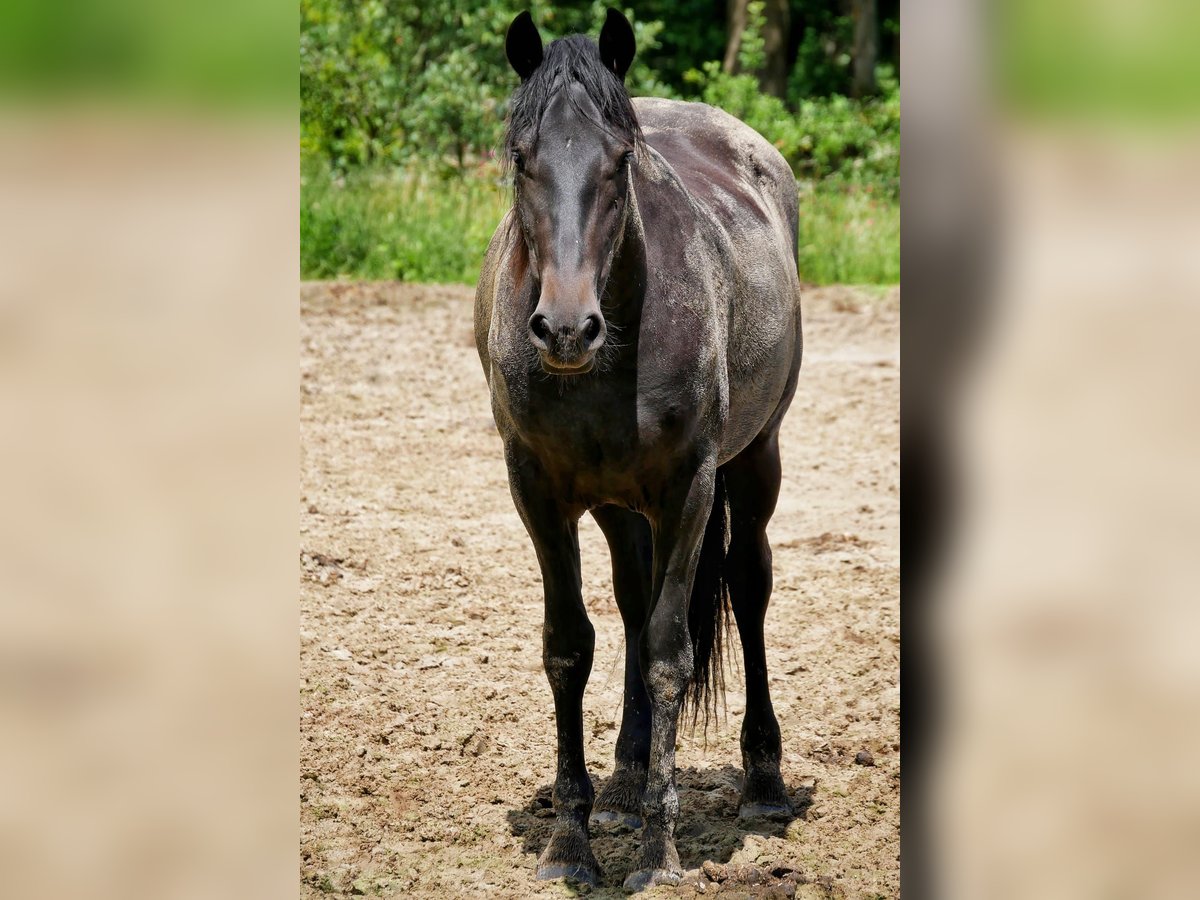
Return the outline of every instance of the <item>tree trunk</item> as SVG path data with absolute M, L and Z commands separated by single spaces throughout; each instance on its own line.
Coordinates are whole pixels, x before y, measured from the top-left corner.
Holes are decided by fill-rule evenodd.
M 879 49 L 879 32 L 876 0 L 852 0 L 852 13 L 854 26 L 853 68 L 852 95 L 856 97 L 871 96 L 877 92 L 875 72 Z
M 757 72 L 760 88 L 763 92 L 783 99 L 786 95 L 788 73 L 787 60 L 787 44 L 790 21 L 790 12 L 788 0 L 765 0 L 764 11 L 765 22 L 763 30 L 765 65 Z M 722 70 L 729 74 L 736 74 L 739 70 L 738 58 L 744 33 L 748 23 L 748 0 L 728 0 L 727 31 L 728 37 Z
M 764 12 L 766 17 L 764 33 L 766 63 L 760 75 L 760 86 L 764 92 L 782 99 L 786 98 L 788 74 L 787 57 L 787 43 L 789 31 L 789 0 L 767 0 Z
M 722 69 L 727 74 L 735 74 L 738 70 L 738 56 L 748 17 L 748 0 L 728 0 L 727 11 L 727 44 Z

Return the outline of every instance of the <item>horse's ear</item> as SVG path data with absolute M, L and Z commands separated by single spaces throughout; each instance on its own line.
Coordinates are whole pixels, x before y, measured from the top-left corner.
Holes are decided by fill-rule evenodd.
M 506 52 L 508 60 L 523 82 L 527 80 L 540 65 L 543 59 L 543 49 L 541 37 L 528 10 L 517 15 L 510 25 L 506 36 Z
M 601 58 L 605 66 L 610 69 L 623 81 L 635 54 L 635 39 L 632 27 L 624 15 L 614 8 L 609 8 L 599 39 L 599 47 Z

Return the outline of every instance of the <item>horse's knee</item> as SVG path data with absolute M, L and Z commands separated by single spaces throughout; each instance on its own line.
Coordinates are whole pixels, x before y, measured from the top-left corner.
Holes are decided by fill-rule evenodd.
M 654 703 L 672 703 L 682 699 L 694 669 L 694 663 L 691 639 L 687 630 L 686 615 L 678 616 L 654 615 L 645 626 L 640 637 L 639 660 L 647 693 Z
M 595 643 L 595 629 L 590 623 L 585 620 L 571 628 L 546 626 L 543 643 L 543 661 L 546 674 L 553 690 L 578 688 L 586 683 L 592 665 Z
M 648 665 L 643 665 L 644 679 L 647 692 L 653 704 L 658 705 L 674 706 L 681 703 L 692 675 L 693 665 L 689 654 L 673 654 L 669 656 L 652 658 Z

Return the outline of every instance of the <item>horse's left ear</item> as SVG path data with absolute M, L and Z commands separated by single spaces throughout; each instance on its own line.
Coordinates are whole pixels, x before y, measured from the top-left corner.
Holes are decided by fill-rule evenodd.
M 609 8 L 599 39 L 599 48 L 602 61 L 606 67 L 610 69 L 623 81 L 635 54 L 635 38 L 631 24 L 621 12 L 613 8 Z

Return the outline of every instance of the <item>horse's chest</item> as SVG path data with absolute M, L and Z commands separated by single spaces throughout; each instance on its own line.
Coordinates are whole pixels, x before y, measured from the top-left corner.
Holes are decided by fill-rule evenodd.
M 537 458 L 543 471 L 554 481 L 559 492 L 585 506 L 614 501 L 634 506 L 649 501 L 649 494 L 666 473 L 674 471 L 690 445 L 698 421 L 695 405 L 684 397 L 665 398 L 653 395 L 639 395 L 634 386 L 617 385 L 609 378 L 600 391 L 598 382 L 580 383 L 533 382 L 514 400 L 510 390 L 503 409 L 514 439 Z

